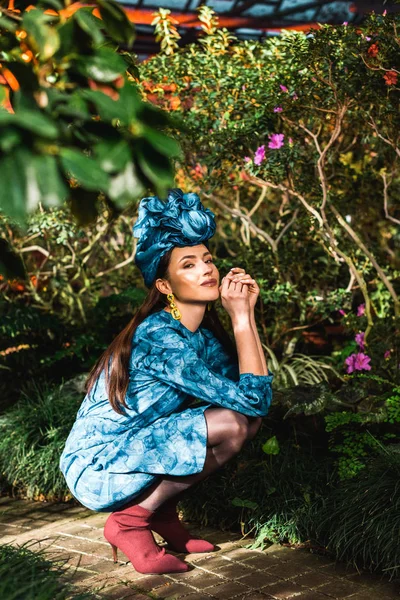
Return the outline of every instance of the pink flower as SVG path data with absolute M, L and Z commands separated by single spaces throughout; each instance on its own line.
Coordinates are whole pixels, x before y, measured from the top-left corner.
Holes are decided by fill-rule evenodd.
M 383 13 L 384 18 L 387 14 L 387 10 L 385 9 Z
M 361 304 L 360 304 L 357 309 L 357 316 L 363 316 L 365 313 L 365 303 Z
M 275 113 L 279 113 L 283 111 L 282 107 L 280 106 L 276 106 L 275 108 L 274 106 L 273 112 Z
M 371 358 L 363 353 L 361 352 L 356 354 L 354 353 L 346 358 L 345 362 L 347 366 L 347 373 L 350 373 L 354 371 L 367 370 L 371 370 L 371 366 L 369 364 Z
M 280 149 L 284 144 L 284 134 L 273 134 L 269 136 L 270 141 L 268 144 L 268 148 L 273 149 Z
M 391 350 L 390 349 L 386 351 L 385 350 L 384 357 L 387 361 L 389 359 L 391 354 Z
M 259 147 L 258 147 L 255 153 L 254 160 L 254 164 L 258 165 L 262 164 L 261 163 L 265 158 L 265 146 L 263 145 Z
M 338 311 L 342 316 L 346 316 L 346 312 L 342 309 L 338 309 L 340 310 Z
M 299 99 L 298 98 L 298 96 L 296 92 L 295 91 L 292 95 L 292 99 L 295 100 Z
M 342 25 L 347 26 L 348 24 L 348 22 L 346 21 L 342 23 L 344 24 Z
M 285 86 L 281 84 L 279 85 L 281 86 L 279 86 L 281 90 L 281 91 L 286 92 L 288 92 L 288 88 Z
M 245 162 L 247 163 L 251 161 L 250 157 L 246 156 L 244 158 L 244 162 Z
M 363 332 L 359 332 L 361 333 L 356 334 L 355 339 L 356 343 L 359 345 L 360 349 L 360 350 L 364 350 L 364 339 L 365 333 Z
M 365 37 L 366 41 L 371 41 L 371 37 L 367 36 Z

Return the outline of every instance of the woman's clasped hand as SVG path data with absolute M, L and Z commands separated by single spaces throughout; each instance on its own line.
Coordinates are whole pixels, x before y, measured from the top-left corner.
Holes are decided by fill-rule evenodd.
M 231 317 L 240 314 L 245 314 L 250 312 L 254 309 L 260 290 L 256 280 L 251 277 L 251 275 L 246 273 L 245 269 L 238 267 L 234 267 L 229 272 L 222 280 L 219 289 L 222 305 Z

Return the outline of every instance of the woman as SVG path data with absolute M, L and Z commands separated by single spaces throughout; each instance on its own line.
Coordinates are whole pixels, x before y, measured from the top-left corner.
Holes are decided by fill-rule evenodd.
M 142 272 L 149 294 L 133 319 L 111 344 L 95 365 L 87 380 L 86 396 L 79 410 L 61 457 L 60 466 L 71 492 L 86 507 L 99 511 L 112 511 L 105 524 L 104 535 L 111 545 L 115 562 L 117 547 L 126 554 L 136 570 L 142 573 L 182 572 L 188 570 L 188 565 L 156 544 L 152 531 L 159 533 L 173 550 L 180 552 L 211 552 L 215 547 L 207 541 L 195 538 L 182 526 L 176 513 L 176 506 L 180 494 L 219 468 L 240 451 L 245 441 L 253 438 L 270 406 L 272 374 L 268 371 L 254 319 L 254 308 L 259 292 L 258 284 L 242 268 L 233 268 L 221 283 L 207 243 L 215 231 L 214 213 L 203 207 L 197 194 L 183 194 L 181 190 L 171 190 L 166 203 L 153 196 L 141 201 L 134 234 L 138 239 L 135 262 Z M 219 298 L 231 318 L 236 347 L 222 327 L 212 302 Z

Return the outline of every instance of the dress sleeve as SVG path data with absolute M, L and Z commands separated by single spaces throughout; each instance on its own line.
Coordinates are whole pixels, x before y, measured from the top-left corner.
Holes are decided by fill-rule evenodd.
M 167 325 L 148 332 L 137 340 L 138 345 L 135 349 L 132 368 L 143 370 L 157 379 L 183 392 L 214 405 L 234 410 L 245 415 L 254 417 L 267 415 L 272 399 L 272 392 L 271 385 L 273 378 L 273 373 L 266 375 L 255 375 L 251 373 L 239 374 L 239 380 L 235 382 L 221 374 L 211 370 L 207 362 L 200 357 L 182 333 Z
M 206 339 L 206 362 L 209 369 L 218 374 L 218 373 L 233 381 L 238 382 L 240 378 L 240 374 L 238 362 L 229 354 L 222 344 L 210 330 L 205 329 L 203 333 Z

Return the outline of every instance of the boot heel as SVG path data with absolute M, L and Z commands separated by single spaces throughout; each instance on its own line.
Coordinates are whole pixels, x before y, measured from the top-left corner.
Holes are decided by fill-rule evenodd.
M 118 562 L 117 553 L 117 546 L 114 546 L 116 545 L 110 543 L 111 549 L 112 547 L 112 551 L 113 559 L 114 563 Z

